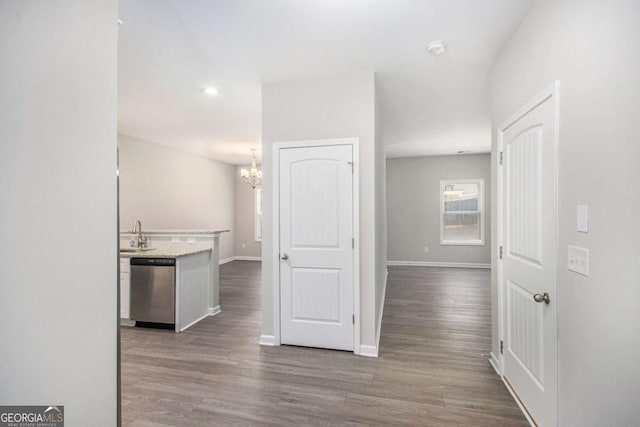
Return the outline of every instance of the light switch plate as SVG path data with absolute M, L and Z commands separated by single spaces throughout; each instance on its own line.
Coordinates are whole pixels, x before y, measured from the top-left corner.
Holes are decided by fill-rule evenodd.
M 577 223 L 576 227 L 578 232 L 588 233 L 588 205 L 577 205 Z
M 568 246 L 568 269 L 577 273 L 581 274 L 585 276 L 589 276 L 589 253 L 588 249 L 583 248 L 574 246 Z

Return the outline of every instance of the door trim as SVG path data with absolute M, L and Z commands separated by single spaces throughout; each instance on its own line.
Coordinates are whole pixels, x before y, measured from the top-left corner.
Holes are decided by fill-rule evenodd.
M 550 98 L 554 104 L 554 130 L 553 141 L 554 163 L 553 167 L 554 197 L 554 209 L 553 216 L 555 225 L 554 248 L 555 253 L 553 258 L 554 266 L 553 282 L 549 285 L 555 301 L 553 309 L 555 321 L 554 337 L 556 357 L 556 362 L 554 367 L 556 382 L 555 386 L 556 406 L 556 426 L 559 411 L 558 378 L 558 313 L 559 301 L 557 289 L 558 278 L 559 232 L 558 209 L 558 163 L 559 129 L 559 98 L 560 80 L 555 80 L 540 92 L 497 128 L 497 147 L 495 172 L 497 177 L 496 199 L 497 207 L 496 211 L 497 247 L 504 246 L 503 228 L 504 224 L 503 212 L 504 192 L 504 185 L 500 160 L 500 153 L 504 151 L 504 143 L 503 136 L 505 131 L 526 114 Z M 497 255 L 497 264 L 498 328 L 498 343 L 505 340 L 505 295 L 506 291 L 503 282 L 503 264 Z M 496 370 L 512 395 L 528 421 L 534 425 L 526 409 L 504 377 L 504 357 L 499 350 L 496 356 L 492 350 L 490 362 L 493 366 L 497 360 Z M 494 254 L 500 253 L 497 249 Z
M 280 298 L 280 224 L 279 208 L 280 204 L 279 184 L 280 168 L 279 155 L 280 149 L 293 148 L 330 146 L 339 145 L 351 145 L 353 156 L 353 207 L 354 261 L 353 278 L 354 305 L 353 312 L 355 317 L 354 326 L 354 353 L 360 355 L 360 265 L 359 200 L 359 140 L 356 136 L 349 138 L 309 140 L 278 142 L 273 144 L 272 153 L 273 170 L 272 223 L 273 230 L 272 249 L 273 256 L 272 265 L 274 338 L 272 345 L 277 346 L 281 345 Z

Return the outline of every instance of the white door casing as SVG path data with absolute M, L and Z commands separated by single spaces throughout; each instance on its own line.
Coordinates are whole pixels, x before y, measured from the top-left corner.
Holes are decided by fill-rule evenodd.
M 542 93 L 498 130 L 502 162 L 500 173 L 500 211 L 499 227 L 502 258 L 499 276 L 501 290 L 503 355 L 502 360 L 503 377 L 537 426 L 555 426 L 557 422 L 557 363 L 556 326 L 557 188 L 556 158 L 557 146 L 557 82 Z M 540 298 L 546 294 L 550 297 L 548 304 Z
M 287 344 L 354 351 L 354 226 L 353 145 L 318 146 L 282 148 L 278 150 L 279 159 L 278 184 L 279 204 L 279 254 L 280 298 L 280 343 Z

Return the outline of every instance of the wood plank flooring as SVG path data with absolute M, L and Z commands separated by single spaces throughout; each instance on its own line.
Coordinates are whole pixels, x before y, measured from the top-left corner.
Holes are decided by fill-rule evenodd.
M 379 359 L 359 357 L 347 352 L 291 347 L 264 347 L 257 344 L 260 333 L 260 262 L 235 261 L 220 267 L 222 314 L 204 320 L 181 334 L 160 330 L 122 328 L 122 412 L 124 426 L 475 426 L 528 426 L 526 421 L 498 377 L 487 363 L 490 344 L 489 270 L 413 267 L 390 267 L 381 338 L 381 350 Z

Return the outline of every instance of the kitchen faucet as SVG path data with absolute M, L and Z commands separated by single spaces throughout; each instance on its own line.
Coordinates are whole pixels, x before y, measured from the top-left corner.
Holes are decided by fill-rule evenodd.
M 133 227 L 132 234 L 137 234 L 137 247 L 140 248 L 145 248 L 147 245 L 147 238 L 142 233 L 142 229 L 141 222 L 140 220 L 136 220 Z

